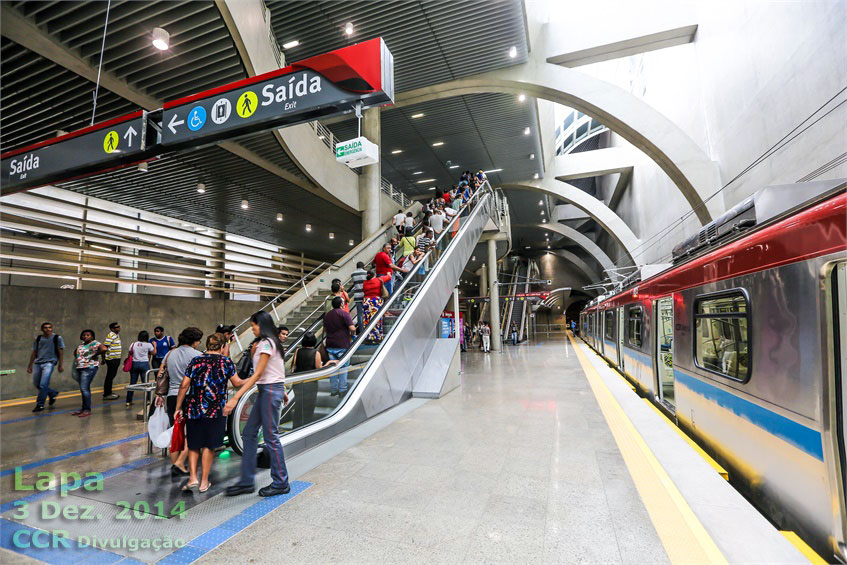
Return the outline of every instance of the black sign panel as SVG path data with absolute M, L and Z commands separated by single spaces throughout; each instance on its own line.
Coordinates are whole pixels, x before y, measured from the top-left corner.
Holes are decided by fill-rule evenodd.
M 250 132 L 307 121 L 350 110 L 361 97 L 355 93 L 342 90 L 325 77 L 313 71 L 306 69 L 293 72 L 230 90 L 216 91 L 208 96 L 183 104 L 165 107 L 163 114 L 161 144 L 169 148 L 182 145 L 196 146 L 198 141 L 210 142 Z
M 145 137 L 146 113 L 140 111 L 105 122 L 50 140 L 3 154 L 0 164 L 0 180 L 3 192 L 7 193 L 79 177 L 94 172 L 131 163 L 145 157 Z

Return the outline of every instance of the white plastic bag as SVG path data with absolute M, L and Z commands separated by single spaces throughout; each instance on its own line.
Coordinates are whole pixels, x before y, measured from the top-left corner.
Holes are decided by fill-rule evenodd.
M 174 427 L 170 427 L 160 434 L 156 439 L 152 440 L 154 446 L 158 448 L 166 448 L 170 447 L 172 437 L 174 429 Z
M 164 407 L 158 406 L 153 415 L 148 422 L 148 432 L 150 440 L 152 441 L 154 445 L 161 448 L 170 446 L 170 435 L 165 445 L 158 445 L 159 438 L 169 427 L 169 420 L 166 411 Z

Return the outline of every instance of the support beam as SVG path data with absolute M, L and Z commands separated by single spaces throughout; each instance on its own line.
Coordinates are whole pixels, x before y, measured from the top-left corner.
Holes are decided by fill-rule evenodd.
M 559 180 L 564 181 L 620 173 L 627 171 L 631 173 L 635 162 L 635 157 L 627 147 L 610 147 L 607 148 L 555 156 L 547 169 L 546 176 L 551 176 Z
M 501 330 L 499 300 L 499 292 L 497 276 L 497 249 L 496 240 L 490 238 L 487 243 L 488 249 L 488 264 L 490 291 L 489 316 L 491 323 L 491 347 L 492 351 L 501 351 Z
M 601 276 L 576 254 L 570 251 L 562 249 L 552 251 L 552 253 L 570 262 L 581 272 L 585 275 L 590 282 L 595 283 L 599 282 L 605 278 Z
M 622 198 L 632 179 L 632 168 L 627 171 L 622 171 L 619 176 L 616 184 L 613 190 L 608 206 L 611 210 L 615 211 L 617 208 Z
M 571 68 L 624 57 L 693 42 L 698 26 L 694 24 L 663 30 L 648 34 L 630 37 L 617 41 L 597 45 L 548 57 L 546 61 L 552 64 L 560 65 Z
M 580 247 L 584 249 L 604 270 L 614 269 L 615 265 L 604 251 L 592 240 L 580 232 L 566 225 L 555 223 L 543 223 L 541 224 L 521 224 L 514 226 L 518 228 L 533 228 L 556 233 L 571 240 Z M 614 278 L 612 270 L 609 275 Z
M 380 229 L 381 220 L 380 203 L 381 161 L 364 167 L 358 179 L 360 206 L 362 213 L 362 238 L 365 239 Z M 362 121 L 362 135 L 375 144 L 381 145 L 381 130 L 380 107 L 367 109 L 363 114 Z

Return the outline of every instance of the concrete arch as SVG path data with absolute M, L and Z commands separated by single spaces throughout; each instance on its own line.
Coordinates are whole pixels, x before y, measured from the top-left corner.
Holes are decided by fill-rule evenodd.
M 394 108 L 455 96 L 488 92 L 519 94 L 545 99 L 571 107 L 593 117 L 620 135 L 655 161 L 674 182 L 704 225 L 724 211 L 723 194 L 719 193 L 704 205 L 704 201 L 720 188 L 719 173 L 715 162 L 686 134 L 665 116 L 637 97 L 613 85 L 576 70 L 549 63 L 530 62 L 400 93 L 396 97 Z
M 570 262 L 592 282 L 598 282 L 604 278 L 599 276 L 593 268 L 591 267 L 577 255 L 570 251 L 563 249 L 552 251 L 556 255 L 565 259 Z
M 615 265 L 608 256 L 598 245 L 585 235 L 575 229 L 565 225 L 556 223 L 541 223 L 537 224 L 519 224 L 514 227 L 535 228 L 542 230 L 554 232 L 573 241 L 581 247 L 599 263 L 603 269 L 608 270 L 608 274 L 613 277 Z M 600 278 L 596 278 L 596 274 L 592 280 L 599 282 Z
M 641 242 L 624 221 L 601 201 L 582 190 L 568 183 L 554 179 L 543 179 L 504 184 L 500 188 L 530 190 L 545 193 L 573 204 L 584 211 L 602 226 L 621 246 L 632 260 L 634 251 Z

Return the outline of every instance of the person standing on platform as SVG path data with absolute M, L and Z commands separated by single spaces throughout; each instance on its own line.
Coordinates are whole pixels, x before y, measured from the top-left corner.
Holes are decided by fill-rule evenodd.
M 355 334 L 356 328 L 348 312 L 343 309 L 343 299 L 337 295 L 332 301 L 332 310 L 324 315 L 323 325 L 326 338 L 325 346 L 331 360 L 336 362 L 340 360 L 351 344 L 351 335 Z M 347 391 L 347 371 L 337 371 L 330 376 L 330 396 L 344 396 Z
M 103 343 L 107 349 L 103 356 L 103 360 L 107 370 L 104 381 L 103 400 L 113 400 L 119 398 L 119 395 L 113 393 L 112 389 L 114 380 L 121 364 L 122 350 L 122 346 L 120 336 L 121 327 L 118 322 L 113 322 L 108 325 L 110 330 L 106 339 Z
M 175 347 L 174 339 L 169 335 L 165 335 L 164 329 L 161 325 L 154 328 L 154 338 L 149 341 L 155 348 L 155 352 L 152 358 L 151 366 L 153 369 L 157 369 L 161 366 L 162 361 L 169 350 Z
M 279 417 L 283 406 L 289 399 L 284 387 L 285 369 L 281 343 L 271 315 L 263 311 L 258 311 L 250 318 L 253 335 L 260 339 L 250 350 L 255 368 L 252 374 L 225 405 L 223 415 L 228 416 L 234 409 L 240 399 L 254 384 L 258 385 L 257 395 L 243 432 L 243 451 L 241 461 L 241 476 L 238 483 L 227 488 L 226 495 L 233 496 L 254 492 L 256 475 L 258 432 L 261 427 L 266 450 L 269 454 L 272 483 L 258 490 L 260 496 L 267 497 L 290 493 L 289 479 L 282 446 L 278 433 Z
M 88 329 L 81 332 L 80 337 L 81 343 L 74 349 L 74 369 L 78 375 L 82 404 L 81 409 L 73 412 L 72 415 L 82 418 L 90 416 L 91 412 L 91 400 L 90 385 L 97 372 L 99 363 L 98 359 L 107 349 L 105 345 L 95 341 L 95 334 L 93 330 Z
M 357 334 L 361 334 L 362 329 L 363 311 L 364 294 L 362 285 L 367 278 L 367 273 L 363 262 L 359 261 L 356 266 L 356 270 L 352 272 L 351 277 L 353 285 L 352 290 L 353 300 L 356 306 L 356 318 Z
M 512 341 L 515 346 L 518 344 L 518 330 L 517 326 L 515 322 L 511 322 L 510 327 L 510 334 Z
M 487 323 L 483 323 L 480 328 L 480 332 L 482 339 L 483 352 L 488 353 L 490 352 L 490 337 L 491 331 L 490 327 Z
M 143 380 L 146 374 L 150 369 L 150 361 L 155 351 L 155 346 L 150 342 L 149 333 L 143 330 L 138 335 L 138 339 L 130 345 L 129 355 L 132 357 L 130 375 L 130 384 L 136 384 L 139 380 Z M 131 407 L 133 398 L 133 390 L 128 390 L 126 394 L 126 407 Z
M 224 414 L 224 408 L 227 397 L 227 382 L 231 381 L 235 387 L 245 382 L 238 377 L 235 365 L 229 357 L 221 355 L 221 351 L 226 342 L 226 337 L 219 333 L 213 333 L 206 339 L 206 352 L 190 360 L 185 370 L 185 376 L 181 381 L 174 414 L 181 414 L 184 405 L 186 409 L 186 436 L 188 451 L 188 462 L 189 480 L 181 489 L 185 492 L 191 492 L 195 487 L 199 487 L 199 492 L 204 493 L 210 488 L 209 475 L 214 458 L 214 450 L 222 446 L 226 430 L 226 418 Z M 197 474 L 198 461 L 202 466 L 199 480 Z
M 65 345 L 62 337 L 53 333 L 53 325 L 49 322 L 44 322 L 41 326 L 41 335 L 37 336 L 33 343 L 31 356 L 27 368 L 27 373 L 33 374 L 33 384 L 39 391 L 33 412 L 39 412 L 43 410 L 45 401 L 49 401 L 49 407 L 54 405 L 58 392 L 50 387 L 50 380 L 54 369 L 58 366 L 59 372 L 63 372 L 64 349 Z

